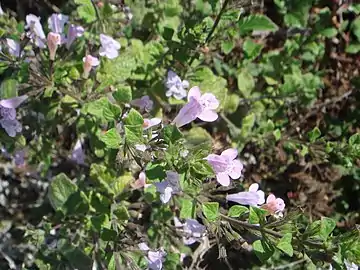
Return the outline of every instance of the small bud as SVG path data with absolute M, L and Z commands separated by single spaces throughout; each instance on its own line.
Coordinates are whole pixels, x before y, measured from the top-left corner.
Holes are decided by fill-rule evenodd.
M 83 65 L 84 69 L 83 76 L 84 78 L 88 78 L 90 72 L 92 68 L 93 67 L 98 66 L 100 63 L 99 59 L 90 55 L 87 55 L 87 56 L 83 58 L 84 66 Z
M 55 60 L 56 51 L 59 44 L 60 46 L 61 42 L 61 38 L 60 34 L 55 33 L 51 32 L 50 31 L 47 37 L 47 44 L 48 44 L 50 60 Z

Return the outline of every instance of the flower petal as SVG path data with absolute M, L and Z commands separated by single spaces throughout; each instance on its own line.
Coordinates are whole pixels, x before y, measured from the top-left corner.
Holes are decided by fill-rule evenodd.
M 282 200 L 284 199 L 278 198 L 275 200 L 276 204 L 276 212 L 280 212 L 284 211 L 285 207 L 285 202 Z
M 257 205 L 261 205 L 265 203 L 265 193 L 261 190 L 260 190 L 256 191 L 256 192 L 258 196 L 258 200 Z
M 221 173 L 225 172 L 228 165 L 226 161 L 222 156 L 214 154 L 210 154 L 205 158 L 212 167 L 216 174 L 217 173 Z
M 229 176 L 233 179 L 238 179 L 242 175 L 243 165 L 239 160 L 235 160 L 231 161 L 231 168 L 229 172 Z
M 267 197 L 266 202 L 266 203 L 270 203 L 276 200 L 276 199 L 275 195 L 271 194 Z
M 246 192 L 241 192 L 233 194 L 230 194 L 226 196 L 226 199 L 229 201 L 235 202 L 239 204 L 244 205 L 257 206 L 258 204 L 259 199 L 257 193 L 253 192 L 248 192 L 244 191 Z
M 207 109 L 206 109 L 202 111 L 198 116 L 199 119 L 206 122 L 212 122 L 218 119 L 218 115 L 215 111 Z
M 202 111 L 201 105 L 200 104 L 196 99 L 191 97 L 189 102 L 183 106 L 180 110 L 178 114 L 173 121 L 174 124 L 178 127 L 184 126 L 185 125 L 195 120 Z
M 171 198 L 173 189 L 172 188 L 168 186 L 168 187 L 165 188 L 164 193 L 160 194 L 160 198 L 163 203 L 167 203 Z
M 201 97 L 201 95 L 200 88 L 197 86 L 195 86 L 191 88 L 188 93 L 188 101 L 192 100 L 190 99 L 193 98 L 199 101 Z
M 202 95 L 200 99 L 202 104 L 203 104 L 204 108 L 212 110 L 216 110 L 219 106 L 220 104 L 218 100 L 215 95 L 214 95 L 210 93 L 206 93 Z
M 229 161 L 232 160 L 233 160 L 237 157 L 238 153 L 238 151 L 237 150 L 233 148 L 228 148 L 230 149 L 224 150 L 221 154 L 221 156 L 223 156 L 227 157 Z
M 27 95 L 21 95 L 23 96 L 13 97 L 15 98 L 5 99 L 0 101 L 0 105 L 6 108 L 17 108 L 21 103 L 25 101 L 28 97 Z
M 216 173 L 216 177 L 218 182 L 219 183 L 223 186 L 229 186 L 230 184 L 230 180 L 229 176 L 225 173 L 218 173 L 217 175 Z
M 254 183 L 250 185 L 249 190 L 251 192 L 257 192 L 259 188 L 259 184 L 255 183 Z

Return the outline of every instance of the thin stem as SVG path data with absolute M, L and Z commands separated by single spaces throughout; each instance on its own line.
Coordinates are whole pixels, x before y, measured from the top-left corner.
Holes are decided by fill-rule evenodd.
M 91 0 L 91 2 L 95 10 L 96 16 L 99 22 L 102 29 L 101 29 L 104 33 L 105 31 L 104 24 L 103 24 L 98 8 L 94 1 L 95 0 Z
M 273 268 L 273 270 L 291 269 L 295 269 L 293 267 L 299 264 L 305 263 L 306 261 L 306 259 L 301 259 L 296 261 L 283 265 Z

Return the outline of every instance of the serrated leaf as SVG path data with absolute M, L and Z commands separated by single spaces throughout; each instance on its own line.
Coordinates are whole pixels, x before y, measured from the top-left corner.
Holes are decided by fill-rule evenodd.
M 265 218 L 267 214 L 267 211 L 263 209 L 255 207 L 250 207 L 249 220 L 250 223 L 253 224 L 263 224 L 265 222 Z
M 249 209 L 247 207 L 240 205 L 235 205 L 233 206 L 229 209 L 228 216 L 233 217 L 238 217 L 245 213 L 249 212 Z
M 232 38 L 231 40 L 225 40 L 221 42 L 221 49 L 224 54 L 228 54 L 232 51 L 235 46 L 235 42 Z
M 255 15 L 251 15 L 241 18 L 238 22 L 239 29 L 241 34 L 245 34 L 249 32 L 256 31 L 274 31 L 278 30 L 278 27 L 271 19 L 264 15 L 257 14 Z
M 293 256 L 293 248 L 291 243 L 292 241 L 292 234 L 290 233 L 286 233 L 280 240 L 276 246 L 278 248 L 286 254 L 291 257 Z
M 202 205 L 202 209 L 205 216 L 209 221 L 214 221 L 218 218 L 219 214 L 219 203 L 215 202 L 207 202 Z
M 238 88 L 243 96 L 246 98 L 248 98 L 251 96 L 251 92 L 254 90 L 255 86 L 255 82 L 253 77 L 247 70 L 243 70 L 238 74 L 237 78 L 237 82 Z
M 144 121 L 142 115 L 136 110 L 132 108 L 129 112 L 127 116 L 125 117 L 124 122 L 125 125 L 143 125 Z
M 132 99 L 132 92 L 130 87 L 128 86 L 120 85 L 116 87 L 116 91 L 112 93 L 112 95 L 117 102 L 122 103 L 129 103 Z
M 246 57 L 249 59 L 255 59 L 260 53 L 263 47 L 263 45 L 261 44 L 259 44 L 250 39 L 246 39 L 243 45 L 243 49 Z
M 168 143 L 174 143 L 183 137 L 182 133 L 179 130 L 176 126 L 172 125 L 168 125 L 163 128 L 162 133 L 164 140 Z
M 83 20 L 87 23 L 90 23 L 95 21 L 97 20 L 96 13 L 95 9 L 91 1 L 92 0 L 75 0 L 75 4 L 80 5 L 77 7 L 77 11 L 78 13 L 80 18 L 85 19 Z
M 258 258 L 259 258 L 261 262 L 264 262 L 269 259 L 272 255 L 274 251 L 274 248 L 267 243 L 266 241 L 262 240 L 256 240 L 252 245 L 255 253 Z
M 63 173 L 61 173 L 53 178 L 50 185 L 48 195 L 49 200 L 52 206 L 55 210 L 59 209 L 65 204 L 69 197 L 77 191 L 77 186 Z
M 180 218 L 184 219 L 189 218 L 194 218 L 195 209 L 195 205 L 193 201 L 194 200 L 187 199 L 183 199 L 181 203 Z
M 323 217 L 321 218 L 320 229 L 320 235 L 321 237 L 324 241 L 327 240 L 328 237 L 335 228 L 336 227 L 336 223 L 333 219 L 325 217 Z
M 99 139 L 105 144 L 107 148 L 112 149 L 118 149 L 120 145 L 121 141 L 121 137 L 116 128 L 111 128 L 113 129 L 110 129 L 104 133 L 100 135 Z

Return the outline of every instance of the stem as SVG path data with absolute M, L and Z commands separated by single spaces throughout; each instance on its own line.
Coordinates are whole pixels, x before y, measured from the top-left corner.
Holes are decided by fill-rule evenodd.
M 218 25 L 223 14 L 229 2 L 229 0 L 225 0 L 223 5 L 218 15 L 217 16 L 213 25 L 205 40 L 205 42 L 201 45 L 203 45 L 207 44 L 210 40 L 215 30 Z M 195 59 L 196 55 L 197 54 L 194 54 L 190 60 L 189 65 L 190 67 Z
M 97 6 L 94 2 L 94 0 L 91 0 L 91 2 L 95 10 L 96 16 L 98 20 L 101 27 L 101 29 L 104 33 L 105 31 L 104 24 L 103 24 L 99 11 Z

